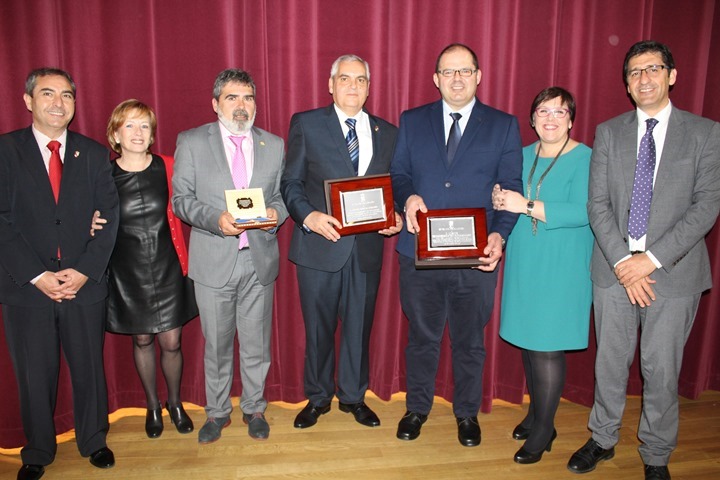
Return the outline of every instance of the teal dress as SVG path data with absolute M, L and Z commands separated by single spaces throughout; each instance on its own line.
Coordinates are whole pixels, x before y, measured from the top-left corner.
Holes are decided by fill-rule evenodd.
M 501 308 L 500 336 L 510 343 L 525 349 L 539 351 L 555 351 L 585 349 L 588 345 L 589 315 L 592 298 L 592 289 L 590 277 L 590 264 L 593 240 L 587 213 L 588 186 L 591 149 L 583 143 L 561 156 L 543 181 L 539 198 L 544 203 L 547 222 L 537 222 L 537 234 L 533 235 L 530 217 L 521 214 L 507 242 Z M 535 157 L 536 143 L 523 148 L 523 184 L 526 189 L 528 175 Z M 533 177 L 532 194 L 533 200 L 538 180 L 553 159 L 540 157 Z

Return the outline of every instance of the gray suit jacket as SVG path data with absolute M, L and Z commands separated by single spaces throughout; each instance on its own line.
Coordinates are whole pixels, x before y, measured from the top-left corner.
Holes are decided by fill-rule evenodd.
M 189 276 L 196 282 L 214 288 L 219 288 L 226 285 L 231 275 L 238 246 L 238 237 L 225 237 L 218 226 L 219 217 L 226 210 L 225 189 L 235 189 L 226 157 L 218 121 L 178 134 L 173 179 L 173 208 L 176 215 L 192 226 L 189 251 Z M 249 184 L 249 188 L 263 188 L 265 204 L 278 212 L 278 227 L 289 216 L 279 191 L 281 175 L 284 167 L 284 144 L 283 139 L 253 126 L 254 158 L 253 172 Z M 278 274 L 279 258 L 277 235 L 260 229 L 249 229 L 248 236 L 251 256 L 260 284 L 267 285 L 274 281 Z
M 654 185 L 646 246 L 663 266 L 650 276 L 657 282 L 653 287 L 658 293 L 666 297 L 684 296 L 699 293 L 711 287 L 710 263 L 704 237 L 716 221 L 720 207 L 720 124 L 673 107 L 669 121 L 666 138 Z M 617 281 L 612 266 L 628 254 L 627 228 L 637 154 L 637 115 L 633 110 L 597 126 L 591 162 L 588 209 L 590 221 L 596 240 L 591 265 L 592 281 L 600 287 L 608 287 Z

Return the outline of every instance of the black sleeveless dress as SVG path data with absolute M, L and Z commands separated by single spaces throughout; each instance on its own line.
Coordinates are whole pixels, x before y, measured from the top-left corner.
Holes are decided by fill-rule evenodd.
M 138 172 L 128 172 L 113 163 L 113 176 L 118 190 L 120 202 L 119 226 L 116 243 L 109 265 L 109 293 L 107 307 L 107 330 L 115 333 L 132 334 L 146 334 L 164 332 L 180 326 L 198 315 L 192 281 L 183 275 L 172 240 L 166 211 L 169 199 L 167 176 L 165 166 L 161 157 L 153 155 L 151 163 L 145 170 Z

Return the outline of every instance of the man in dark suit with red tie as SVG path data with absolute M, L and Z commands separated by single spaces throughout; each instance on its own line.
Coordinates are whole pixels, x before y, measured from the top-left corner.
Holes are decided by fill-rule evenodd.
M 111 173 L 108 150 L 91 139 L 67 130 L 75 110 L 75 84 L 68 73 L 53 67 L 33 70 L 27 78 L 24 99 L 33 119 L 32 126 L 0 136 L 0 301 L 8 347 L 18 383 L 22 420 L 27 442 L 21 453 L 23 463 L 17 479 L 38 479 L 44 474 L 44 466 L 53 462 L 57 449 L 53 416 L 56 399 L 61 347 L 72 378 L 76 440 L 80 454 L 90 458 L 90 463 L 101 469 L 114 466 L 114 454 L 107 448 L 108 410 L 102 351 L 105 325 L 106 267 L 114 246 L 118 213 L 118 197 Z M 90 237 L 90 223 L 94 210 L 102 211 L 109 224 Z

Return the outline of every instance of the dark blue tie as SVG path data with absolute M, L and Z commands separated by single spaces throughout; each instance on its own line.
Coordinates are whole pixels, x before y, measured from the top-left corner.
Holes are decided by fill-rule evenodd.
M 646 132 L 641 139 L 635 173 L 632 196 L 630 213 L 628 225 L 628 232 L 631 237 L 636 240 L 641 238 L 646 234 L 653 191 L 653 181 L 656 162 L 656 149 L 654 139 L 652 135 L 653 128 L 657 125 L 658 120 L 651 118 L 646 120 L 647 128 Z
M 459 121 L 463 116 L 459 113 L 454 112 L 449 115 L 453 118 L 453 122 L 448 137 L 447 146 L 448 164 L 452 163 L 459 144 L 462 136 L 460 128 Z
M 356 119 L 348 118 L 345 122 L 349 128 L 348 132 L 346 136 L 346 141 L 351 160 L 354 168 L 355 175 L 359 174 L 358 173 L 359 165 L 359 141 L 355 130 L 356 124 Z

